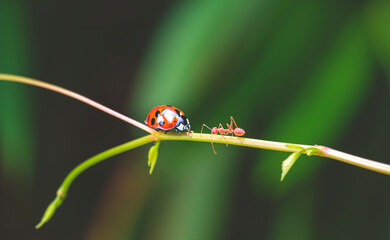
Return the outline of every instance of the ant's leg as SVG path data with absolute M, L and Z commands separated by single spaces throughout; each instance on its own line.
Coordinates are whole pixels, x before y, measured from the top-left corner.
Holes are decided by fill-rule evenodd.
M 226 138 L 225 139 L 224 135 L 227 134 L 224 129 L 222 124 L 220 123 L 218 127 L 219 127 L 220 131 L 219 132 L 222 137 L 226 142 L 226 146 L 228 146 L 228 142 Z
M 214 147 L 212 139 L 212 134 L 213 136 L 212 132 L 210 135 L 212 147 L 214 154 L 217 154 Z M 211 132 L 211 128 L 206 125 L 207 124 L 203 124 L 201 129 L 201 133 L 200 133 L 201 135 L 203 131 L 203 127 L 205 127 L 209 129 Z
M 232 115 L 230 119 L 231 119 L 231 126 L 232 128 L 232 123 L 234 123 L 235 127 L 238 128 L 238 127 L 233 117 Z M 233 133 L 235 132 L 233 131 L 235 130 L 231 129 Z M 244 141 L 240 140 L 241 143 Z
M 232 116 L 231 115 L 230 122 L 231 120 L 230 125 L 226 123 L 227 125 L 227 127 L 229 131 L 232 135 L 233 137 L 234 135 L 233 120 L 236 127 L 237 129 L 237 126 Z
M 232 128 L 232 123 L 234 123 L 235 127 L 238 128 L 238 127 L 233 117 L 231 116 L 230 120 L 231 118 L 231 126 Z
M 232 137 L 233 135 L 234 137 L 234 129 L 232 127 L 232 121 L 230 125 L 226 123 L 227 125 L 228 130 L 227 128 L 229 134 L 230 132 Z
M 203 124 L 201 129 L 201 133 L 199 134 L 202 134 L 203 128 L 204 127 L 208 128 L 211 132 L 211 128 L 209 127 L 205 124 Z
M 213 144 L 212 137 L 213 134 L 209 135 L 211 136 L 211 141 L 212 147 L 214 154 L 217 154 L 217 152 L 216 152 Z

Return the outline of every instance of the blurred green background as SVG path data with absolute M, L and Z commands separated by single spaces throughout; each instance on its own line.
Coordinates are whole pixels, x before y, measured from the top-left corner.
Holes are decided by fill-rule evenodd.
M 247 137 L 287 142 L 324 145 L 374 160 L 390 163 L 390 1 L 366 1 L 336 0 L 261 1 L 216 0 L 160 1 L 53 1 L 1 0 L 0 5 L 0 72 L 29 76 L 68 88 L 142 121 L 155 105 L 170 104 L 182 109 L 190 119 L 193 130 L 199 132 L 203 122 L 212 127 L 229 121 L 231 114 L 247 133 Z M 70 170 L 85 159 L 106 149 L 143 135 L 141 130 L 69 98 L 38 88 L 0 81 L 0 239 L 81 239 L 90 240 L 165 239 L 169 240 L 264 239 L 390 239 L 390 180 L 387 176 L 319 157 L 302 157 L 288 174 L 284 182 L 280 183 L 280 164 L 289 154 L 216 144 L 217 155 L 213 154 L 210 144 L 186 142 L 162 142 L 159 157 L 153 176 L 147 174 L 147 145 L 99 164 L 80 176 L 72 186 L 67 199 L 50 222 L 38 231 L 33 230 L 62 180 Z

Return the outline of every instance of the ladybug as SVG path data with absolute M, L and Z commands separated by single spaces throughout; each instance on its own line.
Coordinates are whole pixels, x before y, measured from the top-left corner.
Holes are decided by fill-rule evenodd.
M 162 105 L 156 107 L 151 110 L 147 116 L 145 123 L 150 127 L 159 130 L 164 131 L 165 133 L 173 129 L 175 129 L 177 133 L 182 132 L 187 132 L 187 135 L 190 130 L 190 124 L 188 119 L 185 115 L 184 112 L 175 107 L 168 105 Z

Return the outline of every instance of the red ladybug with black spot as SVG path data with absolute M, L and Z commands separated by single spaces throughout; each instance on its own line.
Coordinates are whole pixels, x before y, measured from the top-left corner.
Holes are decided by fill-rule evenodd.
M 177 133 L 182 132 L 187 132 L 187 135 L 190 130 L 190 124 L 188 119 L 185 115 L 184 112 L 175 107 L 168 105 L 162 105 L 156 107 L 151 110 L 147 116 L 145 123 L 150 127 L 159 130 L 164 131 L 165 133 L 173 129 L 175 129 Z

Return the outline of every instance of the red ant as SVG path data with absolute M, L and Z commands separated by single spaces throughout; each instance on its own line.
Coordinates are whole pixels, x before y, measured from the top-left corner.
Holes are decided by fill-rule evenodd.
M 238 136 L 236 137 L 242 136 L 246 133 L 245 132 L 242 128 L 238 128 L 236 123 L 233 117 L 231 115 L 230 120 L 231 120 L 230 124 L 231 125 L 227 124 L 227 129 L 224 129 L 222 124 L 220 123 L 218 127 L 220 128 L 215 127 L 211 128 L 209 127 L 205 124 L 202 125 L 201 134 L 203 130 L 203 127 L 207 127 L 210 131 L 211 129 L 211 142 L 214 153 L 215 154 L 217 154 L 214 147 L 212 140 L 212 135 L 214 134 L 218 134 L 218 133 L 226 140 L 224 136 L 231 133 L 233 137 L 233 135 Z M 233 122 L 235 126 L 234 130 L 233 128 Z

